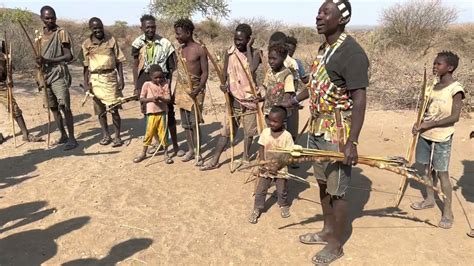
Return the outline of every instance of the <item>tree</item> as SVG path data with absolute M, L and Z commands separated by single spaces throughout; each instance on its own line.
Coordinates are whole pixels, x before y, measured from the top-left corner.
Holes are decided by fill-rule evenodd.
M 199 14 L 211 20 L 228 17 L 230 11 L 228 7 L 227 1 L 223 0 L 183 0 L 179 1 L 173 0 L 151 0 L 150 8 L 152 12 L 161 17 L 169 19 L 190 18 L 195 14 Z
M 443 6 L 442 0 L 411 0 L 404 3 L 395 5 L 384 10 L 381 15 L 382 29 L 383 33 L 390 41 L 390 45 L 402 46 L 406 46 L 410 48 L 425 48 L 425 51 L 430 48 L 435 37 L 445 29 L 448 25 L 456 20 L 458 12 L 455 8 Z

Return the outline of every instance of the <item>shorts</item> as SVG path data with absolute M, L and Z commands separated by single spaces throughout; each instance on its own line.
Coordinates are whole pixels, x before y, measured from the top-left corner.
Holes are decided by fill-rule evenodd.
M 253 137 L 258 135 L 257 118 L 257 114 L 252 110 L 245 109 L 233 107 L 233 112 L 232 123 L 234 136 L 235 136 L 237 129 L 242 125 L 245 137 Z M 228 122 L 227 113 L 224 124 L 224 130 L 223 134 L 226 138 L 230 136 L 230 126 Z M 253 112 L 255 113 L 244 115 L 249 112 Z
M 106 110 L 107 110 L 107 106 L 100 100 L 95 97 L 93 98 L 94 106 L 94 113 L 97 115 L 101 115 L 105 114 Z M 113 111 L 121 109 L 121 106 L 118 106 L 114 108 Z
M 319 183 L 326 183 L 327 187 L 326 192 L 327 193 L 332 196 L 343 196 L 347 191 L 351 178 L 351 173 L 352 165 L 345 165 L 339 162 L 331 163 L 333 162 L 323 163 L 317 162 L 313 164 L 314 172 L 315 176 Z M 338 143 L 334 144 L 325 140 L 323 136 L 317 136 L 311 133 L 309 137 L 308 143 L 309 148 L 316 149 L 331 151 L 338 151 Z
M 70 94 L 69 89 L 64 80 L 60 78 L 52 83 L 51 85 L 46 88 L 47 98 L 49 105 L 50 108 L 56 108 L 62 106 L 63 106 L 68 110 L 70 110 Z
M 299 132 L 298 133 L 299 127 L 299 111 L 298 107 L 291 109 L 291 113 L 287 119 L 287 129 L 291 134 L 294 141 L 297 137 Z
M 184 109 L 180 108 L 181 125 L 183 128 L 184 129 L 195 129 L 196 122 L 195 109 L 194 107 L 191 112 Z M 198 122 L 201 123 L 201 121 Z
M 8 110 L 9 108 L 8 95 L 8 91 L 6 90 L 0 89 L 0 103 L 6 107 Z M 14 117 L 19 117 L 22 115 L 22 111 L 19 107 L 14 97 L 13 97 L 12 101 L 13 109 L 12 107 Z
M 431 157 L 432 149 L 433 148 L 432 166 L 435 171 L 442 172 L 447 172 L 449 167 L 450 157 L 451 153 L 452 139 L 453 135 L 451 135 L 447 141 L 443 142 L 435 142 L 424 138 L 420 136 L 416 148 L 416 161 L 424 165 L 429 165 Z
M 168 115 L 164 112 L 156 114 L 147 114 L 147 120 L 146 131 L 145 136 L 143 142 L 145 146 L 151 146 L 154 137 L 156 136 L 160 144 L 167 148 L 168 144 L 168 137 L 167 116 Z

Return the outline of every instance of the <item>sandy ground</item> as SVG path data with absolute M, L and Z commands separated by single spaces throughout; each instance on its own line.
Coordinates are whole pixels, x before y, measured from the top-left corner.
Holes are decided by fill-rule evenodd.
M 311 265 L 311 257 L 322 247 L 301 245 L 298 241 L 297 235 L 322 229 L 322 219 L 317 188 L 291 181 L 289 185 L 292 217 L 281 219 L 275 198 L 267 199 L 268 209 L 255 226 L 246 221 L 253 205 L 253 182 L 244 184 L 249 176 L 247 171 L 230 174 L 225 153 L 221 161 L 225 162 L 218 170 L 202 173 L 189 163 L 182 163 L 178 158 L 172 166 L 164 165 L 163 156 L 156 157 L 149 167 L 133 164 L 132 159 L 140 152 L 143 124 L 136 102 L 125 104 L 123 112 L 123 137 L 127 145 L 116 149 L 99 145 L 100 129 L 92 110 L 92 103 L 88 102 L 84 108 L 80 106 L 82 95 L 79 90 L 80 72 L 76 69 L 72 97 L 76 134 L 80 147 L 73 151 L 63 152 L 60 146 L 46 150 L 46 143 L 22 143 L 18 136 L 19 147 L 15 148 L 12 139 L 0 146 L 0 265 L 111 265 L 119 263 L 123 265 L 158 265 L 162 264 L 213 265 L 236 264 Z M 345 255 L 335 265 L 463 265 L 471 264 L 474 259 L 474 240 L 467 237 L 468 226 L 459 203 L 454 196 L 455 225 L 450 231 L 436 228 L 440 216 L 440 208 L 415 212 L 409 207 L 410 203 L 420 199 L 419 185 L 412 183 L 399 209 L 392 208 L 400 177 L 387 172 L 362 166 L 355 168 L 349 196 L 351 203 Z M 372 111 L 368 112 L 361 138 L 360 153 L 375 155 L 404 155 L 415 112 Z M 464 118 L 457 124 L 451 160 L 451 176 L 458 180 L 456 193 L 474 224 L 474 140 L 468 140 L 469 131 L 474 130 L 473 120 Z M 47 115 L 41 107 L 41 94 L 32 92 L 30 80 L 20 80 L 16 87 L 17 98 L 30 128 L 36 133 L 44 132 Z M 213 150 L 223 114 L 210 112 L 205 118 L 203 151 L 206 156 Z M 310 165 L 304 165 L 295 173 L 314 182 Z M 0 130 L 6 135 L 11 135 L 10 122 L 4 118 L 0 124 Z M 222 95 L 211 85 L 215 104 L 223 103 Z M 240 136 L 236 151 L 240 153 L 242 144 Z M 6 117 L 5 109 L 0 107 L 0 115 Z M 126 87 L 126 94 L 131 92 L 131 87 Z M 183 141 L 184 135 L 180 132 L 178 137 Z M 54 131 L 52 140 L 59 136 Z M 367 191 L 371 189 L 384 192 Z

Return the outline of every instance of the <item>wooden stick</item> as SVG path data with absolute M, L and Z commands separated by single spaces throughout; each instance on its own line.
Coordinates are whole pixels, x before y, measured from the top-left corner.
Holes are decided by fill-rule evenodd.
M 422 103 L 418 107 L 418 111 L 415 123 L 416 126 L 419 127 L 423 121 L 424 114 L 425 114 L 434 84 L 432 85 L 427 85 L 427 74 L 426 63 L 424 67 L 423 81 L 420 98 Z M 415 151 L 420 134 L 418 131 L 416 134 L 413 134 L 408 147 L 406 155 L 406 159 L 408 163 L 408 165 L 412 165 L 414 161 L 414 157 Z M 406 177 L 402 177 L 400 181 L 399 187 L 396 199 L 395 206 L 397 207 L 399 206 L 407 188 L 408 184 Z
M 15 149 L 17 146 L 17 142 L 15 128 L 15 117 L 13 103 L 13 78 L 12 55 L 12 47 L 10 43 L 8 42 L 7 35 L 6 31 L 4 32 L 5 44 L 6 67 L 7 77 L 7 97 L 9 109 L 8 111 L 10 112 L 11 116 L 11 120 L 12 134 L 14 139 L 14 143 Z
M 233 169 L 234 161 L 234 137 L 233 120 L 234 116 L 233 111 L 232 104 L 230 96 L 228 92 L 224 92 L 224 96 L 226 104 L 227 114 L 226 113 L 227 118 L 227 122 L 230 128 L 230 140 L 231 154 L 230 171 L 232 174 L 235 170 Z M 225 85 L 226 81 L 222 70 L 217 62 L 207 48 L 204 42 L 200 38 L 196 38 L 198 42 L 199 42 L 206 53 L 209 59 L 213 65 L 219 79 L 221 85 Z
M 50 145 L 50 141 L 51 121 L 51 114 L 49 102 L 47 94 L 46 82 L 44 74 L 43 66 L 41 64 L 38 68 L 39 73 L 41 81 L 44 86 L 43 91 L 44 89 L 44 97 L 48 114 L 47 136 L 47 148 L 49 149 Z M 36 41 L 34 44 L 26 29 L 20 20 L 18 22 L 29 42 L 36 58 L 40 56 L 41 52 L 41 40 Z

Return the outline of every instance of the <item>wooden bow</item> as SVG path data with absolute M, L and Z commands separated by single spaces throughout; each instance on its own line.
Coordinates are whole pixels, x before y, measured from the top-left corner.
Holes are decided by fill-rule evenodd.
M 318 162 L 322 163 L 333 162 L 342 162 L 344 159 L 344 154 L 340 152 L 311 149 L 305 149 L 297 145 L 296 144 L 292 150 L 282 149 L 271 150 L 270 152 L 281 153 L 287 155 L 282 158 L 270 160 L 264 160 L 241 168 L 242 170 L 258 166 L 264 166 L 270 169 L 281 169 L 283 166 L 291 164 L 309 162 Z M 403 176 L 408 179 L 411 179 L 437 192 L 441 197 L 445 198 L 445 196 L 438 188 L 433 186 L 422 179 L 416 172 L 416 170 L 406 165 L 406 159 L 399 157 L 379 157 L 360 155 L 357 163 L 389 171 Z
M 244 71 L 247 78 L 248 79 L 251 90 L 252 96 L 256 99 L 258 98 L 256 89 L 249 67 L 244 65 L 239 56 L 236 56 L 237 59 L 240 65 Z M 266 124 L 262 110 L 257 102 L 257 111 L 258 129 L 259 133 L 261 133 L 265 127 Z
M 419 102 L 417 115 L 415 123 L 416 126 L 419 127 L 423 121 L 423 118 L 429 103 L 430 98 L 436 79 L 434 79 L 433 84 L 427 85 L 427 74 L 426 65 L 425 63 L 424 71 L 422 88 L 421 89 L 421 93 L 420 97 L 418 101 Z M 414 156 L 416 147 L 420 134 L 418 131 L 416 134 L 413 134 L 407 149 L 406 158 L 408 165 L 411 166 L 414 162 Z M 397 195 L 395 207 L 399 206 L 408 186 L 407 178 L 404 176 L 402 176 L 399 187 Z
M 8 109 L 9 113 L 10 111 L 11 118 L 11 122 L 12 132 L 14 140 L 14 145 L 16 149 L 17 145 L 17 144 L 15 128 L 15 118 L 13 102 L 13 78 L 12 55 L 12 47 L 8 40 L 6 31 L 4 33 L 5 45 L 5 49 L 6 71 L 7 77 L 6 81 L 7 91 Z
M 47 144 L 48 150 L 50 146 L 50 142 L 51 120 L 51 115 L 49 102 L 47 93 L 45 76 L 44 73 L 43 65 L 38 65 L 39 77 L 40 78 L 39 82 L 41 83 L 40 86 L 43 85 L 44 95 L 46 106 L 48 114 L 47 139 Z M 42 55 L 41 54 L 41 38 L 39 38 L 35 39 L 35 43 L 34 44 L 26 29 L 21 21 L 18 21 L 18 22 L 29 42 L 31 46 L 35 56 L 37 58 Z
M 224 92 L 227 112 L 226 116 L 227 123 L 229 124 L 230 132 L 231 159 L 230 168 L 231 173 L 235 172 L 234 165 L 234 159 L 235 155 L 234 152 L 234 138 L 233 117 L 234 117 L 231 99 L 228 91 Z M 204 42 L 200 38 L 196 38 L 198 42 L 199 42 L 206 53 L 209 59 L 213 65 L 219 79 L 220 83 L 222 86 L 226 85 L 226 82 L 222 68 L 220 66 L 212 55 L 207 48 Z
M 199 124 L 201 120 L 201 115 L 198 103 L 195 97 L 191 97 L 192 100 L 195 113 L 195 121 L 196 141 L 196 145 L 195 164 L 199 164 L 200 154 L 200 128 Z M 190 74 L 188 69 L 184 58 L 182 54 L 182 48 L 180 47 L 177 51 L 178 58 L 182 66 L 187 78 L 190 91 L 193 91 L 193 84 L 191 74 Z

